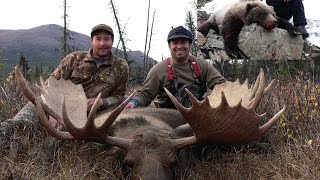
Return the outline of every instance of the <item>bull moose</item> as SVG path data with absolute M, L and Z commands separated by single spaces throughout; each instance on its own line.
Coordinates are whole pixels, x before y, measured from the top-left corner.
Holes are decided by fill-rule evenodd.
M 35 95 L 22 75 L 19 66 L 15 68 L 16 79 L 26 97 L 35 105 L 42 124 L 48 133 L 55 138 L 62 140 L 83 140 L 116 146 L 122 149 L 124 153 L 123 163 L 132 168 L 131 179 L 172 179 L 172 174 L 170 170 L 176 160 L 177 153 L 183 148 L 196 144 L 210 144 L 241 145 L 259 139 L 279 118 L 281 114 L 285 111 L 285 107 L 264 124 L 260 126 L 265 114 L 257 114 L 256 109 L 265 94 L 272 88 L 273 80 L 266 88 L 264 72 L 262 68 L 254 85 L 249 87 L 247 80 L 242 84 L 237 80 L 233 82 L 229 81 L 215 86 L 212 92 L 202 101 L 198 101 L 189 90 L 186 90 L 193 105 L 189 108 L 183 107 L 167 89 L 166 91 L 177 110 L 173 109 L 146 107 L 131 109 L 124 108 L 134 93 L 129 96 L 124 102 L 112 110 L 97 110 L 96 102 L 88 114 L 87 112 L 86 97 L 82 87 L 62 78 L 58 80 L 51 76 L 45 83 L 41 77 L 39 89 L 41 93 L 40 97 Z M 56 119 L 63 128 L 57 129 L 48 122 L 48 114 Z M 191 132 L 189 135 L 177 136 L 178 131 Z

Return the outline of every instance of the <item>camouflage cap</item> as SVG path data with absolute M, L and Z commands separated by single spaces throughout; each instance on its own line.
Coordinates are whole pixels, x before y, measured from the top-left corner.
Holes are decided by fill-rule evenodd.
M 188 39 L 190 43 L 193 41 L 193 36 L 191 32 L 192 31 L 190 31 L 182 26 L 178 26 L 178 27 L 172 29 L 169 33 L 167 39 L 168 43 L 173 39 L 180 38 L 184 38 Z
M 95 26 L 94 26 L 91 31 L 91 37 L 93 37 L 98 30 L 104 30 L 108 32 L 112 35 L 112 37 L 114 36 L 113 31 L 113 29 L 109 26 L 104 24 L 100 24 Z

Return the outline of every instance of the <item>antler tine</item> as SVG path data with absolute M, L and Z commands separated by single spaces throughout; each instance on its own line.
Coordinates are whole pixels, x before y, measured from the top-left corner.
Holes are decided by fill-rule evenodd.
M 196 136 L 192 136 L 188 137 L 182 138 L 170 140 L 175 150 L 179 150 L 187 146 L 188 146 L 198 143 L 197 138 L 196 140 Z
M 45 84 L 43 80 L 42 76 L 40 76 L 40 86 L 37 84 L 35 84 L 35 87 L 38 88 L 36 89 L 42 93 L 40 94 L 44 94 L 47 93 L 47 89 L 45 88 Z
M 133 96 L 136 92 L 138 90 L 136 90 L 129 96 L 128 96 L 126 100 L 120 104 L 117 108 L 113 110 L 106 120 L 98 129 L 99 129 L 103 131 L 109 127 L 110 127 L 111 124 L 115 121 L 118 116 L 123 110 L 130 101 Z
M 45 81 L 44 81 L 42 76 L 40 76 L 40 78 L 41 90 L 47 93 L 48 91 L 47 87 L 45 83 Z
M 18 83 L 23 92 L 23 93 L 34 105 L 36 104 L 35 99 L 36 101 L 36 96 L 27 84 L 27 82 L 23 76 L 21 72 L 21 67 L 17 66 L 15 68 L 15 72 L 16 80 Z M 60 116 L 50 108 L 41 100 L 40 102 L 42 107 L 45 111 L 46 112 L 59 122 L 63 122 Z
M 259 127 L 259 132 L 260 136 L 264 134 L 276 121 L 277 123 L 277 121 L 283 113 L 285 111 L 286 107 L 285 105 L 282 110 L 281 110 L 275 115 L 267 122 L 263 125 L 264 126 Z
M 75 138 L 68 132 L 63 132 L 56 129 L 50 124 L 48 119 L 42 107 L 40 98 L 36 98 L 35 100 L 36 106 L 37 111 L 41 122 L 44 127 L 48 133 L 49 134 L 53 137 L 61 140 L 65 139 L 69 139 L 70 140 Z
M 256 92 L 257 92 L 259 86 L 260 80 L 260 76 L 261 70 L 260 68 L 260 72 L 256 79 L 256 80 L 254 84 L 250 89 L 251 89 L 251 94 L 249 98 L 249 100 L 252 100 L 254 97 Z
M 101 97 L 101 92 L 100 92 L 95 101 L 89 113 L 87 123 L 86 121 L 85 129 L 89 129 L 94 128 L 95 124 L 94 126 L 94 120 L 96 116 L 96 113 L 98 109 L 98 102 Z
M 191 100 L 192 104 L 192 106 L 196 106 L 199 105 L 199 101 L 200 102 L 186 87 L 185 89 L 188 95 Z
M 248 82 L 249 84 L 248 78 L 246 78 L 243 84 L 244 86 L 245 84 L 248 88 Z
M 171 92 L 164 87 L 164 89 L 167 94 L 177 109 L 177 111 L 178 109 L 180 113 L 181 111 L 181 113 L 189 109 L 180 104 L 176 98 L 171 94 Z
M 41 92 L 41 94 L 43 94 L 47 92 L 41 88 L 42 87 L 37 84 L 34 84 L 37 90 Z
M 267 114 L 266 112 L 264 113 L 260 115 L 259 115 L 261 119 L 265 117 Z
M 260 69 L 260 73 L 258 77 L 259 77 L 259 83 L 258 87 L 257 92 L 256 92 L 254 97 L 250 103 L 249 107 L 247 108 L 251 108 L 256 109 L 260 102 L 264 94 L 265 80 L 265 78 L 264 73 L 262 69 Z
M 27 84 L 27 83 L 23 76 L 21 72 L 21 68 L 17 66 L 15 68 L 15 73 L 16 79 L 25 96 L 34 104 L 35 104 L 36 95 L 34 94 Z
M 219 106 L 229 106 L 226 96 L 224 92 L 225 91 L 221 91 L 221 101 Z M 242 99 L 239 100 L 242 101 Z
M 264 90 L 264 94 L 266 94 L 272 87 L 274 83 L 274 80 L 272 80 L 269 84 Z

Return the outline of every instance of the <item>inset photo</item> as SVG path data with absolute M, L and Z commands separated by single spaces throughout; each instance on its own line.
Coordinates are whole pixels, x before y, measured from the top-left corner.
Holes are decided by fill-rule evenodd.
M 316 4 L 310 0 L 252 0 L 226 0 L 222 1 L 216 0 L 204 0 L 198 1 L 197 12 L 198 15 L 197 20 L 197 41 L 199 52 L 199 56 L 205 59 L 219 59 L 223 60 L 236 59 L 261 60 L 320 60 L 320 16 L 316 14 L 314 8 Z

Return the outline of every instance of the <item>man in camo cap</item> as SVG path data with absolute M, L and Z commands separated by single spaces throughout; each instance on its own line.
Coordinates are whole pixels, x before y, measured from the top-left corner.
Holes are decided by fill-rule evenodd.
M 82 84 L 86 95 L 88 99 L 87 103 L 88 105 L 88 110 L 91 108 L 96 98 L 101 91 L 102 95 L 98 102 L 100 108 L 105 108 L 111 105 L 119 103 L 123 101 L 127 85 L 129 69 L 128 65 L 126 61 L 113 55 L 112 51 L 111 51 L 114 39 L 114 34 L 112 28 L 104 24 L 100 24 L 93 27 L 91 31 L 91 49 L 88 51 L 77 51 L 70 54 L 65 57 L 51 75 L 58 79 L 63 78 L 68 79 L 77 84 Z M 51 117 L 51 122 L 56 122 Z

